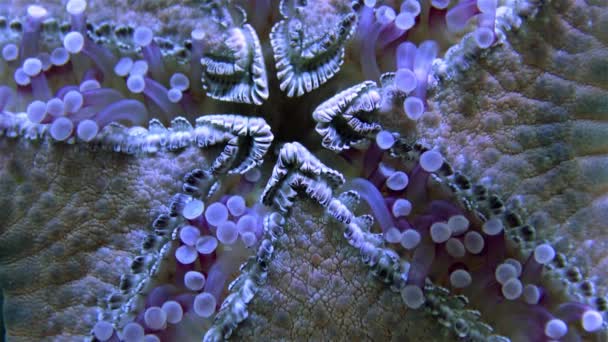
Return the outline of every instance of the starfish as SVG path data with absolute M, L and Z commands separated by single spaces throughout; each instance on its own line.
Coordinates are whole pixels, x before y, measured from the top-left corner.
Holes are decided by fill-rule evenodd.
M 364 60 L 348 44 L 361 48 L 380 40 L 380 24 L 369 25 L 370 37 L 360 32 L 368 12 L 380 19 L 387 7 L 331 1 L 282 1 L 274 12 L 264 0 L 238 6 L 225 2 L 205 2 L 151 7 L 113 2 L 144 38 L 133 38 L 133 27 L 115 28 L 116 36 L 105 35 L 101 3 L 89 3 L 82 51 L 70 51 L 70 70 L 56 68 L 89 87 L 101 72 L 112 86 L 141 102 L 120 102 L 127 110 L 108 112 L 109 119 L 96 119 L 93 135 L 71 126 L 67 136 L 55 118 L 33 122 L 30 108 L 40 73 L 28 77 L 29 85 L 17 86 L 16 65 L 3 55 L 0 67 L 10 71 L 10 88 L 0 88 L 0 194 L 0 295 L 2 333 L 7 340 L 82 340 L 110 331 L 110 338 L 128 340 L 129 324 L 146 325 L 150 338 L 152 319 L 144 316 L 168 283 L 171 291 L 191 290 L 184 273 L 194 271 L 212 284 L 214 266 L 188 269 L 188 227 L 195 227 L 200 261 L 208 254 L 231 265 L 209 311 L 205 296 L 171 294 L 191 317 L 158 336 L 164 339 L 330 340 L 451 340 L 455 338 L 487 340 L 547 340 L 567 323 L 564 339 L 605 339 L 606 286 L 605 129 L 607 72 L 606 5 L 563 0 L 549 3 L 517 2 L 499 8 L 489 47 L 485 42 L 483 19 L 474 33 L 438 39 L 443 58 L 425 66 L 424 85 L 402 92 L 401 83 L 412 67 L 380 75 L 390 61 L 369 62 L 369 51 L 363 50 Z M 464 216 L 490 242 L 489 224 L 495 216 L 504 219 L 505 252 L 496 263 L 472 257 L 463 270 L 472 280 L 471 288 L 456 286 L 454 267 L 438 254 L 428 272 L 417 276 L 424 254 L 406 250 L 405 229 L 395 241 L 373 196 L 379 195 L 382 203 L 399 191 L 399 178 L 389 169 L 366 170 L 380 164 L 402 169 L 409 179 L 405 192 L 415 213 L 440 201 L 451 204 L 441 210 L 454 212 L 441 220 Z M 540 303 L 559 319 L 539 319 L 505 294 L 493 294 L 484 280 L 508 255 L 529 273 L 540 245 L 558 253 L 536 271 L 548 302 Z M 14 28 L 21 25 L 26 36 L 30 24 L 43 26 L 51 39 L 70 36 L 46 21 L 47 13 L 63 13 L 57 4 L 27 7 L 16 1 L 5 19 L 3 47 L 17 40 Z M 121 85 L 112 77 L 120 63 L 87 60 L 94 39 L 127 56 L 163 54 L 164 67 L 151 63 L 147 74 L 125 73 Z M 227 200 L 244 197 L 248 215 L 259 218 L 259 230 L 239 232 L 238 242 L 230 241 L 229 230 L 213 224 L 212 205 L 237 210 Z M 141 78 L 147 92 L 170 84 L 177 101 L 154 101 L 154 95 L 133 91 Z M 200 61 L 187 70 L 189 89 L 170 79 L 195 55 Z M 83 1 L 68 2 L 73 33 L 76 29 Z M 214 236 L 218 250 L 203 254 L 200 234 Z M 419 24 L 411 32 L 426 38 L 439 34 Z M 592 329 L 579 317 L 585 312 L 601 323 Z M 143 24 L 153 27 L 157 39 L 149 44 Z M 171 43 L 191 34 L 187 49 Z M 76 68 L 95 63 L 93 77 Z M 49 86 L 70 84 L 49 74 Z M 145 130 L 139 126 L 150 116 L 155 117 Z M 181 27 L 164 19 L 182 17 Z M 564 308 L 575 312 L 568 319 L 561 315 Z M 195 20 L 200 13 L 217 20 Z M 265 66 L 270 53 L 277 65 Z M 278 19 L 270 31 L 267 18 Z M 303 118 L 284 119 L 291 112 Z M 434 157 L 440 156 L 438 167 L 432 167 Z M 258 117 L 224 113 L 254 113 Z M 180 110 L 185 118 L 172 118 Z M 21 51 L 33 48 L 23 43 Z

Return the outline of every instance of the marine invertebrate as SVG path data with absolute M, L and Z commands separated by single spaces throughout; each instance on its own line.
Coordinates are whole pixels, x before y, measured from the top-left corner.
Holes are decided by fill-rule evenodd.
M 601 337 L 605 302 L 600 253 L 587 264 L 580 253 L 552 235 L 555 230 L 576 238 L 576 223 L 601 231 L 602 188 L 587 185 L 592 180 L 603 184 L 599 172 L 603 157 L 585 159 L 584 153 L 602 153 L 602 129 L 594 130 L 598 143 L 581 146 L 580 130 L 592 128 L 580 118 L 602 118 L 605 74 L 596 73 L 585 86 L 571 85 L 542 71 L 564 76 L 556 61 L 573 61 L 562 51 L 547 49 L 539 56 L 525 45 L 538 43 L 539 22 L 546 18 L 565 33 L 559 46 L 569 47 L 571 37 L 584 37 L 574 51 L 595 51 L 578 67 L 582 70 L 596 69 L 606 45 L 598 28 L 603 19 L 571 2 L 537 5 L 526 2 L 499 8 L 496 21 L 485 21 L 493 2 L 467 2 L 450 6 L 440 2 L 356 3 L 317 1 L 283 1 L 273 14 L 264 1 L 254 3 L 279 22 L 271 31 L 264 20 L 252 20 L 258 31 L 270 33 L 272 45 L 248 25 L 243 11 L 228 2 L 202 1 L 200 10 L 212 21 L 188 27 L 190 53 L 150 36 L 166 28 L 153 22 L 120 28 L 93 21 L 84 35 L 84 1 L 69 1 L 67 8 L 70 18 L 63 37 L 51 33 L 49 45 L 62 44 L 73 70 L 44 70 L 44 52 L 37 58 L 36 37 L 53 24 L 42 17 L 61 10 L 37 6 L 23 8 L 23 37 L 10 31 L 3 67 L 16 70 L 2 92 L 2 127 L 5 150 L 2 173 L 7 218 L 1 237 L 5 308 L 9 336 L 75 338 L 93 332 L 94 336 L 125 339 L 187 337 L 218 339 L 235 334 L 252 338 L 313 337 L 325 330 L 340 340 L 350 336 L 381 338 L 414 332 L 408 320 L 427 312 L 452 335 L 474 339 L 497 333 L 519 339 Z M 426 22 L 406 28 L 417 10 L 431 23 L 463 10 L 462 22 L 477 14 L 479 27 L 469 36 L 427 42 L 439 29 L 424 34 Z M 275 135 L 279 141 L 296 137 L 278 114 L 287 107 L 301 115 L 305 144 L 287 143 L 278 151 L 276 168 L 245 172 L 261 163 Z M 264 227 L 237 231 L 228 219 L 243 210 L 234 196 L 262 196 L 266 212 Z M 367 49 L 361 70 L 353 66 L 351 44 L 340 39 L 352 36 L 354 43 L 393 49 L 376 67 L 396 73 L 381 76 L 365 70 L 375 66 Z M 79 94 L 100 89 L 109 92 L 86 126 L 74 132 Z M 50 99 L 46 90 L 60 80 L 43 82 L 48 73 L 77 74 L 78 88 Z M 115 126 L 102 113 L 127 121 L 144 112 L 162 116 L 146 129 Z M 280 76 L 266 87 L 261 52 L 272 47 Z M 323 145 L 341 155 L 311 152 L 319 138 L 309 125 L 313 118 Z M 214 112 L 221 116 L 201 116 L 193 128 L 186 119 L 172 119 L 176 106 L 189 118 Z M 317 88 L 326 95 L 308 104 L 296 97 Z M 33 319 L 48 321 L 48 326 L 27 332 L 24 328 Z M 30 266 L 41 277 L 38 283 L 17 272 Z M 266 117 L 270 127 L 263 120 L 225 114 L 248 111 Z M 216 261 L 206 259 L 215 238 L 221 242 Z M 209 97 L 254 104 L 236 106 L 202 97 L 205 86 Z M 255 185 L 259 172 L 270 177 L 266 191 Z M 253 252 L 239 274 L 228 275 L 229 270 Z M 90 175 L 109 167 L 89 192 Z M 572 245 L 583 249 L 604 241 L 600 238 Z M 526 330 L 514 330 L 521 317 L 531 324 Z M 126 56 L 110 63 L 104 50 Z M 73 168 L 85 162 L 86 175 L 76 175 Z M 107 81 L 122 92 L 117 95 L 102 87 Z M 487 30 L 497 22 L 490 50 Z M 550 91 L 569 94 L 573 101 L 556 98 Z M 215 313 L 213 301 L 222 303 L 213 321 L 204 318 Z M 76 204 L 93 202 L 91 215 Z M 123 98 L 129 96 L 132 108 L 122 112 Z M 451 44 L 457 44 L 443 59 L 434 61 Z M 366 279 L 365 264 L 380 281 Z M 94 293 L 74 302 L 87 286 Z M 585 34 L 567 29 L 570 21 Z M 34 310 L 38 301 L 47 305 L 43 311 Z M 223 286 L 232 276 L 236 280 L 223 292 Z M 94 18 L 96 2 L 86 9 Z M 524 87 L 531 78 L 537 81 L 531 89 Z M 360 33 L 370 27 L 368 42 Z M 514 133 L 516 144 L 505 142 Z M 130 31 L 123 39 L 112 35 Z M 336 324 L 326 325 L 330 313 Z M 523 163 L 533 166 L 532 177 Z M 521 109 L 516 116 L 508 106 Z M 562 210 L 572 197 L 574 205 Z M 509 97 L 502 88 L 517 94 Z M 154 172 L 161 165 L 164 175 Z

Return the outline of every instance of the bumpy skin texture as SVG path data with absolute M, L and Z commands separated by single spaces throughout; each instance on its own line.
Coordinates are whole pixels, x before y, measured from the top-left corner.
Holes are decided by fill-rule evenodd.
M 429 115 L 420 130 L 424 142 L 441 146 L 455 169 L 461 170 L 473 180 L 487 185 L 513 207 L 519 206 L 536 228 L 538 238 L 550 241 L 560 249 L 577 257 L 575 263 L 589 270 L 599 284 L 606 286 L 608 277 L 605 272 L 606 240 L 600 237 L 607 231 L 608 185 L 608 124 L 606 120 L 608 111 L 608 75 L 605 62 L 608 57 L 606 29 L 608 11 L 605 3 L 578 1 L 554 1 L 542 7 L 536 18 L 523 24 L 517 31 L 508 34 L 507 44 L 493 48 L 491 52 L 470 63 L 466 71 L 453 80 L 442 83 L 435 98 L 438 104 L 433 115 Z
M 4 315 L 9 340 L 71 340 L 87 336 L 109 294 L 117 291 L 120 276 L 128 271 L 131 258 L 138 253 L 142 240 L 157 212 L 181 186 L 182 170 L 206 164 L 206 159 L 197 147 L 186 150 L 177 155 L 160 153 L 156 156 L 136 157 L 60 144 L 19 142 L 3 139 L 0 143 L 0 201 L 2 220 L 0 227 L 0 286 L 4 294 Z
M 536 18 L 508 36 L 508 45 L 497 46 L 473 61 L 457 79 L 439 83 L 433 109 L 418 128 L 422 140 L 442 147 L 451 164 L 475 180 L 488 179 L 491 188 L 513 202 L 517 201 L 535 221 L 541 236 L 553 241 L 560 235 L 574 247 L 570 254 L 586 256 L 574 259 L 573 264 L 588 265 L 596 283 L 606 282 L 605 236 L 606 226 L 606 152 L 604 118 L 608 111 L 605 70 L 608 12 L 601 2 L 555 1 L 545 4 Z M 116 288 L 119 276 L 127 271 L 129 259 L 136 253 L 145 229 L 154 217 L 153 213 L 179 189 L 181 175 L 205 161 L 198 150 L 136 158 L 105 152 L 92 152 L 61 144 L 39 146 L 0 139 L 0 286 L 4 293 L 5 317 L 9 335 L 17 340 L 66 339 L 87 335 L 107 294 Z M 310 339 L 440 340 L 438 323 L 419 312 L 405 310 L 399 297 L 373 279 L 338 231 L 332 233 L 333 220 L 321 217 L 317 206 L 302 202 L 294 208 L 270 269 L 267 287 L 263 287 L 250 305 L 250 317 L 235 333 L 237 338 L 256 340 L 281 339 L 305 340 Z M 86 208 L 80 212 L 72 207 L 75 203 Z
M 337 341 L 352 340 L 398 341 L 423 339 L 432 336 L 436 340 L 441 340 L 432 321 L 425 319 L 423 312 L 405 309 L 399 294 L 388 290 L 386 286 L 373 279 L 360 260 L 359 252 L 346 244 L 343 235 L 343 227 L 334 220 L 324 215 L 318 204 L 305 199 L 293 208 L 285 228 L 285 233 L 277 244 L 275 260 L 270 266 L 267 286 L 262 288 L 250 306 L 252 314 L 236 332 L 235 340 L 279 340 L 283 339 L 295 341 L 316 340 L 333 340 Z

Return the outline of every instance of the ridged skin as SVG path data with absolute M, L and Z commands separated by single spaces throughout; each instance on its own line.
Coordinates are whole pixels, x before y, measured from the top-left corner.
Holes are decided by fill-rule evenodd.
M 435 98 L 438 104 L 433 114 L 425 119 L 420 130 L 422 141 L 441 146 L 455 169 L 461 170 L 474 181 L 489 185 L 489 189 L 501 194 L 505 202 L 521 207 L 536 228 L 538 238 L 553 242 L 560 249 L 576 258 L 575 264 L 589 269 L 597 284 L 606 287 L 608 277 L 605 269 L 606 241 L 602 236 L 607 230 L 608 186 L 608 76 L 604 62 L 608 56 L 608 36 L 599 27 L 606 27 L 608 11 L 605 4 L 580 1 L 554 1 L 542 8 L 537 17 L 508 36 L 508 44 L 494 48 L 492 52 L 469 64 L 469 68 L 454 80 L 441 83 Z
M 2 221 L 0 228 L 0 283 L 4 296 L 4 316 L 10 341 L 62 340 L 67 341 L 85 338 L 95 321 L 109 294 L 117 290 L 120 276 L 129 270 L 130 260 L 138 253 L 149 224 L 167 199 L 181 187 L 182 169 L 191 169 L 206 162 L 206 158 L 197 147 L 184 151 L 179 156 L 168 153 L 142 158 L 106 152 L 102 153 L 63 145 L 37 144 L 2 139 L 1 143 L 0 174 Z
M 421 312 L 404 308 L 399 293 L 389 291 L 385 285 L 371 279 L 356 250 L 344 243 L 343 228 L 333 220 L 323 214 L 318 205 L 310 201 L 300 201 L 293 209 L 285 228 L 286 235 L 279 242 L 274 263 L 270 267 L 268 285 L 261 290 L 251 306 L 252 314 L 235 333 L 234 340 L 287 340 L 294 341 L 317 340 L 331 340 L 338 341 L 353 340 L 396 341 L 426 339 L 432 336 L 433 340 L 448 341 L 449 337 L 438 334 L 433 322 L 425 318 Z

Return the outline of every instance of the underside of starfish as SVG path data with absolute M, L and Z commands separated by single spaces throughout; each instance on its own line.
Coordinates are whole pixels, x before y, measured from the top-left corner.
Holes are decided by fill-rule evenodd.
M 608 337 L 607 223 L 608 9 L 601 1 L 386 0 L 382 1 L 290 0 L 152 2 L 74 0 L 48 3 L 14 0 L 0 6 L 0 337 L 1 341 L 181 341 L 260 340 L 605 341 Z

